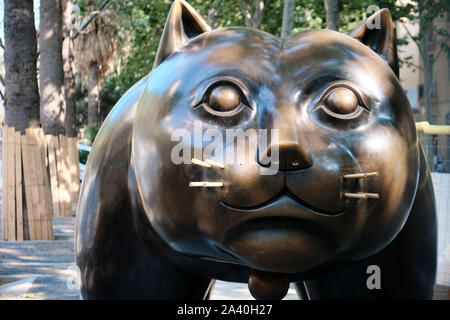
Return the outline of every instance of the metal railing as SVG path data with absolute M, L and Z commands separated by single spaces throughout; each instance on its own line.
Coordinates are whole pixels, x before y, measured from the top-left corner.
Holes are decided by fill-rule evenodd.
M 424 150 L 427 161 L 431 171 L 433 172 L 450 173 L 450 125 L 431 125 L 426 121 L 421 122 L 417 122 L 416 127 L 418 132 L 419 140 Z
M 450 125 L 431 125 L 427 122 L 419 122 L 415 124 L 418 131 L 419 140 L 424 150 L 427 161 L 430 168 L 432 177 L 435 194 L 438 217 L 438 264 L 437 277 L 436 281 L 438 285 L 450 286 Z

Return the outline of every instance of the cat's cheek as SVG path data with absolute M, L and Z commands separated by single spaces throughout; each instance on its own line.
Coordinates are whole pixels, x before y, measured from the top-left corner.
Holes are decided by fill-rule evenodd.
M 398 132 L 392 129 L 381 128 L 363 140 L 358 152 L 361 166 L 365 172 L 378 171 L 378 176 L 369 179 L 365 179 L 364 192 L 379 194 L 379 199 L 367 199 L 367 208 L 365 213 L 367 217 L 364 228 L 365 241 L 376 251 L 388 244 L 401 230 L 408 216 L 416 191 L 419 165 L 417 145 L 409 144 L 404 140 Z

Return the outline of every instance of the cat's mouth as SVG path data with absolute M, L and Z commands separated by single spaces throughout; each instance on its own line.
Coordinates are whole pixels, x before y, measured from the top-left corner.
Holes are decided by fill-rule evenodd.
M 251 206 L 238 206 L 229 204 L 223 201 L 220 202 L 221 205 L 237 213 L 240 212 L 257 211 L 264 210 L 269 208 L 278 207 L 281 209 L 285 208 L 286 210 L 295 209 L 306 210 L 316 214 L 328 216 L 338 216 L 344 214 L 346 210 L 329 211 L 318 208 L 308 203 L 297 196 L 286 187 L 284 187 L 280 192 L 270 199 L 264 202 L 257 205 Z
M 330 212 L 318 209 L 308 204 L 294 195 L 286 188 L 271 199 L 258 205 L 250 207 L 238 207 L 221 202 L 222 206 L 237 217 L 241 215 L 241 220 L 223 233 L 223 244 L 227 251 L 251 268 L 257 270 L 287 274 L 302 272 L 322 263 L 338 251 L 338 240 L 333 231 L 326 226 L 312 219 L 310 215 L 334 216 L 343 215 L 345 211 Z

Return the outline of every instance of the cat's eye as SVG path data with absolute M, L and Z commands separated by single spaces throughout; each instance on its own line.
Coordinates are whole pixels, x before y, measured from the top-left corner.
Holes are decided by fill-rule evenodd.
M 324 106 L 328 109 L 335 113 L 340 114 L 349 114 L 357 110 L 358 106 L 358 99 L 354 92 L 347 88 L 340 87 L 342 88 L 337 88 L 330 92 L 324 102 Z
M 223 84 L 225 85 L 220 85 L 213 88 L 209 94 L 207 105 L 208 107 L 217 112 L 228 113 L 238 108 L 241 104 L 241 95 L 236 88 L 227 84 Z
M 219 76 L 207 79 L 198 85 L 193 92 L 190 106 L 193 114 L 200 119 L 209 125 L 214 125 L 222 127 L 232 127 L 245 124 L 253 119 L 256 113 L 257 107 L 254 95 L 249 89 L 248 85 L 249 81 L 244 82 L 240 79 L 230 76 Z
M 364 110 L 368 110 L 365 104 L 362 94 L 347 84 L 340 84 L 336 84 L 328 88 L 325 93 L 321 98 L 316 108 L 316 109 L 320 108 L 330 116 L 340 119 L 345 120 L 353 119 L 359 116 Z
M 222 117 L 233 117 L 242 111 L 245 107 L 250 105 L 244 92 L 249 92 L 242 84 L 237 84 L 234 82 L 228 81 L 221 79 L 223 80 L 211 84 L 206 91 L 200 104 L 209 114 Z

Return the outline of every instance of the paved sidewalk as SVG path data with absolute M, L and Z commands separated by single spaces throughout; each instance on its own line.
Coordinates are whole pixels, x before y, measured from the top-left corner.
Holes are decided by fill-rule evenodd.
M 76 284 L 76 269 L 74 265 L 73 244 L 73 235 L 75 218 L 53 218 L 56 241 L 26 241 L 22 242 L 8 241 L 0 241 L 0 299 L 62 299 L 66 300 L 79 299 L 79 291 Z M 241 300 L 252 299 L 246 284 L 241 284 L 217 281 L 211 299 L 230 299 Z M 285 299 L 298 299 L 295 290 L 291 287 Z
M 74 265 L 74 254 L 73 236 L 75 217 L 71 218 L 53 218 L 55 236 L 56 240 L 52 241 L 27 241 L 21 242 L 0 240 L 0 299 L 37 299 L 68 300 L 79 299 L 79 290 L 76 284 L 76 269 Z M 217 281 L 210 299 L 237 300 L 243 300 L 252 299 L 246 284 Z M 437 286 L 434 299 L 447 299 L 447 287 Z M 285 299 L 290 300 L 298 299 L 295 290 L 291 287 Z

